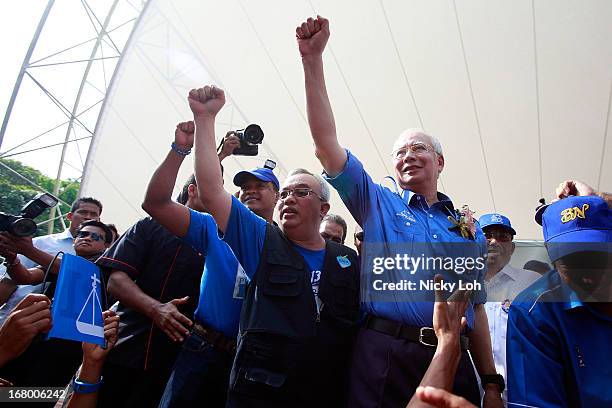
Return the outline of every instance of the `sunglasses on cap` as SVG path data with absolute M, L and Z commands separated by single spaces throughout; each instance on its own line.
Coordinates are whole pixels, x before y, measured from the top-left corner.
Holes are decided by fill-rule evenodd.
M 103 241 L 106 239 L 101 235 L 99 234 L 94 232 L 84 231 L 80 231 L 76 233 L 76 238 L 83 238 L 90 237 L 90 239 L 97 242 L 98 241 Z

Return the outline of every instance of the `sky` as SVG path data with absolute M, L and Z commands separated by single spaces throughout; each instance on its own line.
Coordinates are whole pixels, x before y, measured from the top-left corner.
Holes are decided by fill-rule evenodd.
M 2 64 L 0 64 L 0 111 L 3 118 L 20 68 L 35 30 L 46 5 L 47 0 L 24 0 L 20 1 L 8 1 L 4 2 L 0 16 L 0 38 L 2 38 Z

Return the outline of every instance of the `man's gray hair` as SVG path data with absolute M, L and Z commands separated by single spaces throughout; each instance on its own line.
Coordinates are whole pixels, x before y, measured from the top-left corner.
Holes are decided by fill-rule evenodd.
M 346 238 L 347 232 L 348 227 L 346 222 L 340 215 L 328 213 L 324 217 L 322 221 L 323 222 L 329 221 L 334 223 L 340 226 L 343 230 L 342 238 L 342 242 L 344 242 Z
M 301 168 L 296 168 L 289 173 L 287 177 L 290 177 L 295 175 L 304 174 L 309 175 L 315 178 L 320 185 L 321 191 L 320 197 L 324 202 L 328 202 L 330 198 L 330 192 L 329 187 L 327 183 L 321 176 L 317 174 L 313 174 L 313 173 L 305 169 Z
M 442 147 L 440 141 L 435 137 L 427 133 L 421 128 L 411 128 L 405 130 L 400 134 L 400 138 L 412 134 L 420 134 L 429 138 L 432 146 L 433 146 L 434 150 L 438 155 L 442 155 L 443 153 Z

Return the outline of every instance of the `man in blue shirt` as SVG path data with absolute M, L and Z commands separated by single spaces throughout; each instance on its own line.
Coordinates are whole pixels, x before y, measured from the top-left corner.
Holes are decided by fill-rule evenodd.
M 171 195 L 179 167 L 193 145 L 194 122 L 186 122 L 178 125 L 171 151 L 152 177 L 148 188 L 143 207 L 152 217 L 172 233 L 181 238 L 206 257 L 201 280 L 199 301 L 194 314 L 194 321 L 190 335 L 180 323 L 175 323 L 175 329 L 184 331 L 181 335 L 188 335 L 178 356 L 160 404 L 163 407 L 194 406 L 203 404 L 214 407 L 224 407 L 229 374 L 234 352 L 240 314 L 247 278 L 242 267 L 229 246 L 219 237 L 216 223 L 209 214 L 196 211 L 172 200 Z M 270 169 L 256 169 L 238 177 L 243 194 L 258 212 L 271 214 L 276 200 L 278 181 Z M 192 183 L 185 192 L 191 201 L 197 203 L 197 208 L 204 208 L 196 184 Z M 224 146 L 228 156 L 238 144 L 235 137 L 225 139 Z M 264 183 L 261 187 L 251 177 Z M 220 155 L 217 163 L 225 157 Z
M 612 373 L 610 341 L 612 337 L 612 211 L 603 198 L 591 196 L 570 196 L 549 205 L 542 215 L 543 232 L 549 256 L 555 268 L 518 295 L 510 306 L 507 339 L 508 407 L 608 407 L 612 405 Z
M 351 381 L 351 406 L 360 407 L 405 405 L 416 389 L 433 355 L 435 338 L 432 331 L 433 290 L 419 286 L 432 281 L 436 269 L 446 269 L 445 279 L 458 285 L 463 280 L 474 284 L 474 289 L 482 289 L 486 242 L 481 230 L 473 224 L 470 214 L 460 217 L 450 199 L 437 191 L 437 180 L 445 162 L 439 142 L 422 131 L 412 129 L 403 133 L 394 145 L 392 155 L 397 181 L 395 192 L 373 182 L 360 161 L 338 143 L 333 114 L 325 86 L 322 54 L 329 37 L 329 22 L 320 16 L 316 19 L 310 18 L 295 30 L 304 71 L 308 118 L 317 157 L 323 166 L 327 180 L 332 184 L 355 219 L 363 227 L 364 237 L 362 260 L 362 295 L 368 315 L 365 326 L 360 330 L 355 348 Z M 484 406 L 502 406 L 500 391 L 503 386 L 495 372 L 485 311 L 483 305 L 487 296 L 478 290 L 473 305 L 467 311 L 469 348 L 485 388 Z M 457 376 L 454 391 L 480 405 L 480 393 L 468 354 L 464 352 Z M 450 258 L 455 266 L 430 268 L 416 262 L 428 262 L 430 258 Z M 470 274 L 465 273 L 459 262 L 471 258 Z M 434 336 L 430 342 L 424 335 Z M 391 284 L 386 291 L 383 283 Z M 422 261 L 414 259 L 423 255 Z
M 211 85 L 189 92 L 189 101 L 196 125 L 195 172 L 198 184 L 203 203 L 215 219 L 227 242 L 242 265 L 250 281 L 242 310 L 237 354 L 233 365 L 227 407 L 281 407 L 344 406 L 345 382 L 355 329 L 359 318 L 359 273 L 356 252 L 332 241 L 325 241 L 319 233 L 320 222 L 329 209 L 329 188 L 322 178 L 302 169 L 294 170 L 281 185 L 277 210 L 280 227 L 275 226 L 254 214 L 223 188 L 220 169 L 211 163 L 215 149 L 214 130 L 216 115 L 225 103 L 224 91 Z

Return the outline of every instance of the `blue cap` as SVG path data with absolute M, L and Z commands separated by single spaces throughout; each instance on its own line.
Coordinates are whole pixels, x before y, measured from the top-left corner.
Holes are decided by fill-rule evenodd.
M 506 216 L 496 213 L 490 213 L 492 214 L 487 214 L 480 216 L 479 221 L 480 226 L 484 231 L 484 228 L 491 226 L 501 226 L 506 228 L 510 230 L 513 235 L 516 235 L 516 231 L 512 227 L 510 221 Z
M 281 185 L 271 169 L 265 167 L 263 168 L 258 168 L 248 171 L 242 171 L 237 173 L 234 178 L 233 181 L 234 184 L 239 187 L 244 183 L 244 178 L 249 175 L 253 176 L 262 181 L 267 182 L 272 182 L 275 186 L 278 191 Z
M 576 252 L 591 251 L 612 252 L 612 211 L 604 200 L 597 196 L 572 196 L 553 203 L 548 206 L 542 215 L 543 234 L 551 261 L 555 261 L 562 257 Z

